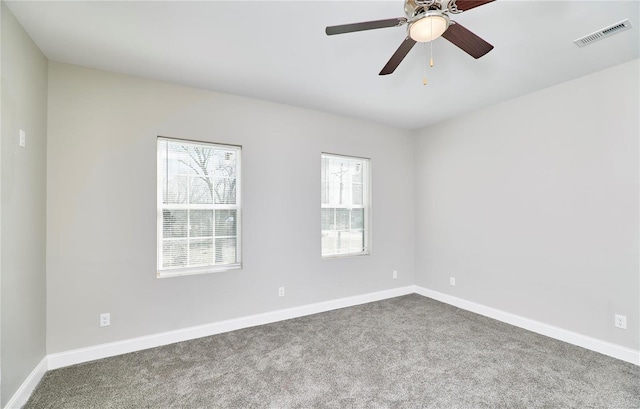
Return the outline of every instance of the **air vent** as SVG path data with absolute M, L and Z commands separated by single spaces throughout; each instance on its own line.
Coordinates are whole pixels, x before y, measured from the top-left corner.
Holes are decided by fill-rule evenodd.
M 632 26 L 628 19 L 597 31 L 574 41 L 575 44 L 580 47 L 583 47 L 597 41 L 626 30 L 630 29 Z

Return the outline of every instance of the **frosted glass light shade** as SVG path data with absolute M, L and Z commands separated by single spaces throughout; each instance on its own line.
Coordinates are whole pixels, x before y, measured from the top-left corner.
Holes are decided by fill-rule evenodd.
M 412 39 L 418 42 L 428 42 L 436 39 L 442 35 L 445 32 L 449 25 L 449 19 L 440 14 L 435 15 L 428 15 L 412 23 L 409 29 L 409 34 Z

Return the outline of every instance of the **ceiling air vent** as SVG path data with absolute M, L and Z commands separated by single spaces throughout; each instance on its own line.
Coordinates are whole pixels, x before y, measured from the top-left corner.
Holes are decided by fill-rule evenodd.
M 573 41 L 578 47 L 583 47 L 597 41 L 626 30 L 630 29 L 632 26 L 628 19 L 602 29 L 578 39 Z

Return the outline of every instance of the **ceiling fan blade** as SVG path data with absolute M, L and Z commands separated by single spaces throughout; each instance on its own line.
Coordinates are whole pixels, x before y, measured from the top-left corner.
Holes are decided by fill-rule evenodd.
M 456 3 L 457 9 L 461 11 L 466 11 L 479 6 L 495 1 L 496 0 L 457 0 Z
M 391 27 L 400 26 L 406 23 L 407 19 L 403 17 L 390 19 L 372 21 L 333 26 L 326 27 L 325 31 L 327 35 L 331 35 L 347 33 L 367 30 Z
M 443 37 L 473 57 L 477 59 L 483 56 L 493 49 L 494 47 L 490 44 L 458 23 L 452 22 L 448 29 L 441 35 Z
M 408 36 L 407 36 L 403 42 L 396 51 L 378 75 L 387 75 L 393 73 L 398 66 L 403 60 L 416 43 L 417 42 Z

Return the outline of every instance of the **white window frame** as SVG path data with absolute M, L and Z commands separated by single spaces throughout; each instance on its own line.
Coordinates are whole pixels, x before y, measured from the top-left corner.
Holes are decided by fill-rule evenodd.
M 322 209 L 328 208 L 331 209 L 358 209 L 360 208 L 364 210 L 363 221 L 363 227 L 364 249 L 361 251 L 338 253 L 324 254 L 322 243 L 322 223 L 320 227 L 321 233 L 321 255 L 323 259 L 332 259 L 357 256 L 369 255 L 371 252 L 371 177 L 371 161 L 369 158 L 321 152 L 321 161 L 326 157 L 330 157 L 349 160 L 354 160 L 361 161 L 363 166 L 362 172 L 363 178 L 362 182 L 363 194 L 363 203 L 360 205 L 351 203 L 342 205 L 336 205 L 321 203 L 321 221 L 322 219 Z M 351 224 L 351 217 L 348 223 Z M 321 189 L 323 188 L 321 180 Z
M 157 161 L 157 277 L 162 278 L 227 271 L 242 268 L 242 184 L 242 147 L 235 145 L 196 141 L 159 136 L 156 143 Z M 236 204 L 164 204 L 163 199 L 162 173 L 165 169 L 159 147 L 160 141 L 167 141 L 194 146 L 203 146 L 227 150 L 232 149 L 236 154 Z M 163 268 L 163 245 L 164 241 L 163 216 L 163 210 L 196 210 L 203 209 L 222 210 L 231 209 L 236 210 L 236 259 L 234 263 L 208 265 L 204 266 L 172 268 Z M 215 220 L 214 218 L 213 236 L 215 250 Z M 187 183 L 188 188 L 191 183 Z

